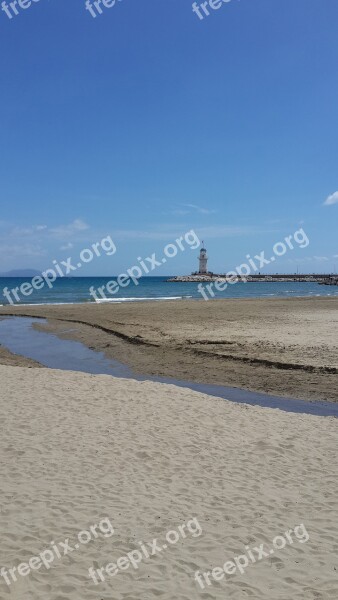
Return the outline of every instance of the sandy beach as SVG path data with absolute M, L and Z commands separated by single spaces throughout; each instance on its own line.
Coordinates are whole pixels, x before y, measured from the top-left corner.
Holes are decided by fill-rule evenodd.
M 0 0 L 2 56 L 1 125 L 0 304 L 0 600 L 338 600 L 338 247 L 337 112 L 338 2 L 291 2 L 211 0 L 171 1 L 83 0 L 79 2 Z
M 102 351 L 108 356 L 131 366 L 136 372 L 147 375 L 156 375 L 206 383 L 225 385 L 307 400 L 325 400 L 338 402 L 338 348 L 337 344 L 338 306 L 337 298 L 318 298 L 256 299 L 230 300 L 127 303 L 99 305 L 93 303 L 57 306 L 14 306 L 0 307 L 0 315 L 24 315 L 48 318 L 48 324 L 39 326 L 45 330 L 54 332 L 63 337 L 77 340 L 94 349 Z M 25 365 L 20 357 L 11 357 L 11 364 Z
M 110 377 L 40 369 L 0 366 L 2 430 L 1 441 L 1 565 L 8 577 L 11 568 L 26 564 L 8 586 L 4 577 L 0 577 L 0 599 L 31 600 L 127 600 L 142 599 L 185 600 L 230 598 L 234 600 L 334 600 L 338 594 L 337 563 L 337 427 L 335 419 L 285 413 L 275 410 L 239 405 L 168 385 L 121 380 Z M 212 579 L 202 588 L 195 575 L 210 571 L 220 576 L 222 566 L 248 553 L 250 548 L 258 560 L 218 581 Z M 142 546 L 149 548 L 155 537 L 160 549 L 134 567 L 126 556 Z M 102 570 L 97 585 L 88 570 L 104 568 L 112 563 L 120 567 L 114 576 Z M 87 535 L 94 523 L 101 527 L 89 542 Z M 265 555 L 260 561 L 256 549 L 263 544 Z M 59 548 L 60 558 L 44 551 Z M 292 542 L 287 541 L 286 533 L 294 530 Z M 72 550 L 63 553 L 66 538 Z M 42 554 L 49 568 L 38 563 Z M 35 568 L 27 571 L 33 556 Z

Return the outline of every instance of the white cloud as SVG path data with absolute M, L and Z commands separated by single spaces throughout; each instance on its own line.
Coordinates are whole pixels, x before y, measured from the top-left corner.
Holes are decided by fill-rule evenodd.
M 32 225 L 34 226 L 26 227 L 19 227 L 17 226 L 11 229 L 8 233 L 9 237 L 13 237 L 13 238 L 17 239 L 20 237 L 36 237 L 37 232 L 40 233 L 48 228 L 45 226 L 38 225 L 38 226 Z
M 325 206 L 334 205 L 334 204 L 338 204 L 338 191 L 335 192 L 327 197 L 324 203 Z
M 297 259 L 289 259 L 286 261 L 290 264 L 297 265 L 302 263 L 311 262 L 313 261 L 312 257 L 301 257 Z
M 189 210 L 177 209 L 176 209 L 172 211 L 171 212 L 170 214 L 177 216 L 184 216 L 189 214 L 190 212 Z
M 38 245 L 29 243 L 17 244 L 9 244 L 0 244 L 0 271 L 6 271 L 15 268 L 20 268 L 20 263 L 24 265 L 23 261 L 28 261 L 35 263 L 35 259 L 46 256 L 46 251 Z
M 217 212 L 213 209 L 203 207 L 190 203 L 185 203 L 181 205 L 180 204 L 181 208 L 177 208 L 170 211 L 170 214 L 177 216 L 187 216 L 185 215 L 196 213 L 202 215 L 209 215 L 214 214 Z
M 50 229 L 50 233 L 57 238 L 61 239 L 66 238 L 72 236 L 77 233 L 85 231 L 89 229 L 89 225 L 86 224 L 83 220 L 79 219 L 75 219 L 71 224 L 63 225 Z
M 89 238 L 95 234 L 94 239 L 99 239 L 107 235 L 107 231 L 101 232 L 92 232 L 87 224 L 82 219 L 78 218 L 65 225 L 50 227 L 42 223 L 25 226 L 16 226 L 12 223 L 0 223 L 1 234 L 0 243 L 0 271 L 7 271 L 13 268 L 19 268 L 29 259 L 29 266 L 40 268 L 41 257 L 46 257 L 57 249 L 65 251 L 69 251 L 75 243 L 82 243 L 87 245 Z
M 80 219 L 75 219 L 72 224 L 74 229 L 76 230 L 80 230 L 80 231 L 89 229 L 89 225 Z
M 17 244 L 13 245 L 0 245 L 0 253 L 2 256 L 6 256 L 6 259 L 15 257 L 31 257 L 44 256 L 46 255 L 46 251 L 38 245 L 30 244 Z
M 212 214 L 214 214 L 216 211 L 212 209 L 202 207 L 192 204 L 186 204 L 182 206 L 185 206 L 191 209 L 199 214 L 207 215 Z
M 191 230 L 194 230 L 201 240 L 203 239 L 208 240 L 218 238 L 226 238 L 238 236 L 257 235 L 276 232 L 270 228 L 265 229 L 261 229 L 251 226 L 210 226 L 202 227 L 191 224 L 182 226 L 182 223 L 177 223 L 173 224 L 164 224 L 158 225 L 156 230 L 116 230 L 112 232 L 113 239 L 151 240 L 168 241 L 173 240 Z
M 214 226 L 198 227 L 198 226 L 194 228 L 200 239 L 225 238 L 241 236 L 252 235 L 258 235 L 268 233 L 272 233 L 276 231 L 269 228 L 270 229 L 260 229 L 253 226 Z
M 50 228 L 46 225 L 41 224 L 37 225 L 32 225 L 27 227 L 13 226 L 8 230 L 7 235 L 9 238 L 20 239 L 18 238 L 28 237 L 36 239 L 38 237 L 43 240 L 46 236 L 53 235 L 56 237 L 68 237 L 75 234 L 77 232 L 81 232 L 90 228 L 85 222 L 80 219 L 75 219 L 73 222 L 67 225 L 62 225 L 54 228 Z
M 304 257 L 300 257 L 295 259 L 288 259 L 287 263 L 294 264 L 298 264 L 310 262 L 325 262 L 329 260 L 329 258 L 325 256 L 308 256 Z

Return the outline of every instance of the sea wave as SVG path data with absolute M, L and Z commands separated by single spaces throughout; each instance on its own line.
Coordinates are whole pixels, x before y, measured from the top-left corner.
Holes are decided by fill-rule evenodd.
M 95 303 L 117 303 L 126 302 L 149 301 L 165 301 L 176 300 L 189 299 L 193 297 L 186 295 L 187 296 L 166 297 L 168 296 L 154 297 L 133 297 L 113 298 L 97 299 Z
M 190 299 L 194 297 L 190 295 L 185 296 L 181 296 L 169 297 L 165 296 L 161 297 L 135 297 L 127 298 L 129 297 L 99 299 L 95 301 L 88 299 L 80 301 L 58 302 L 51 302 L 29 303 L 21 304 L 23 303 L 17 303 L 12 306 L 26 307 L 37 306 L 45 306 L 68 305 L 82 304 L 90 303 L 94 304 L 111 303 L 133 302 L 142 301 L 166 301 L 175 300 Z M 10 304 L 0 304 L 2 306 L 6 307 L 11 306 Z

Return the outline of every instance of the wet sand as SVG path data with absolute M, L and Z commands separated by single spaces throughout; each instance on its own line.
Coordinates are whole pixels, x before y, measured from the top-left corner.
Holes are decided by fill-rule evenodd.
M 337 344 L 338 298 L 273 299 L 255 299 L 202 301 L 156 302 L 109 304 L 102 305 L 92 304 L 0 307 L 0 315 L 11 314 L 48 318 L 48 324 L 41 327 L 62 337 L 77 340 L 96 350 L 103 351 L 110 357 L 129 365 L 140 374 L 170 377 L 198 382 L 236 387 L 300 399 L 338 401 L 338 349 Z M 21 358 L 14 358 L 12 364 L 22 365 Z
M 0 344 L 0 365 L 14 366 L 31 367 L 41 367 L 41 365 L 35 361 L 12 353 Z M 1 316 L 0 319 L 1 321 Z
M 4 348 L 0 347 L 0 365 L 17 366 L 30 367 L 34 368 L 41 367 L 40 364 L 28 358 L 23 357 L 13 354 Z

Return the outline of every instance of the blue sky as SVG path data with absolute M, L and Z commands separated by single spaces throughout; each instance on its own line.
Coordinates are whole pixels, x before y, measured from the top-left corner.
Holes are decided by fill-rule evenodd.
M 337 143 L 338 107 L 338 3 L 328 0 L 232 0 L 201 20 L 192 11 L 192 0 L 121 0 L 94 19 L 86 9 L 84 0 L 40 0 L 10 19 L 0 10 L 1 79 L 0 244 L 0 271 L 21 267 L 48 268 L 52 260 L 62 260 L 110 234 L 118 247 L 115 255 L 92 262 L 81 274 L 113 275 L 135 263 L 135 258 L 161 252 L 164 245 L 192 228 L 205 240 L 212 270 L 224 272 L 243 262 L 244 256 L 266 250 L 302 226 L 311 240 L 308 248 L 294 250 L 274 263 L 274 271 L 328 271 L 338 262 L 338 147 Z M 197 266 L 196 252 L 179 253 L 170 266 L 170 273 L 188 273 Z

